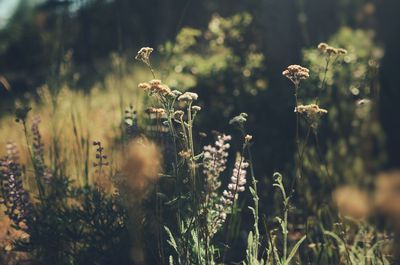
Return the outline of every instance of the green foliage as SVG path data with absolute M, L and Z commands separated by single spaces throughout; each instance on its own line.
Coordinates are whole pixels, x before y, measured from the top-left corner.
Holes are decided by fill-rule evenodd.
M 217 115 L 221 120 L 234 116 L 233 110 L 244 110 L 243 101 L 255 97 L 261 90 L 267 89 L 267 82 L 262 73 L 264 69 L 264 57 L 250 37 L 252 18 L 248 13 L 240 13 L 224 19 L 218 15 L 214 15 L 208 25 L 207 29 L 203 31 L 191 28 L 183 28 L 177 36 L 175 42 L 168 42 L 160 48 L 161 52 L 168 60 L 161 65 L 162 75 L 167 83 L 174 87 L 185 90 L 194 88 L 201 96 L 201 103 L 210 107 L 206 109 L 207 115 Z M 211 128 L 206 120 L 202 120 L 202 125 Z M 170 70 L 173 65 L 173 71 Z
M 126 226 L 127 218 L 125 211 L 116 197 L 106 195 L 95 187 L 71 188 L 68 180 L 59 178 L 48 186 L 50 193 L 38 203 L 34 205 L 31 221 L 26 224 L 28 227 L 29 241 L 16 242 L 17 246 L 16 250 L 25 251 L 32 253 L 36 260 L 44 264 L 130 264 L 129 254 L 130 246 L 129 234 Z
M 328 44 L 336 47 L 345 48 L 348 52 L 342 57 L 327 59 L 327 55 L 321 54 L 321 50 L 314 48 L 303 50 L 305 64 L 310 67 L 310 79 L 302 85 L 299 91 L 301 102 L 309 103 L 306 98 L 312 102 L 316 100 L 324 108 L 328 110 L 326 117 L 322 120 L 318 130 L 308 130 L 306 123 L 302 131 L 305 146 L 303 171 L 305 177 L 301 182 L 304 187 L 311 187 L 306 191 L 308 199 L 318 197 L 324 197 L 323 193 L 330 192 L 337 184 L 348 183 L 368 185 L 372 181 L 371 176 L 379 167 L 385 159 L 382 151 L 383 145 L 383 134 L 378 121 L 377 112 L 379 89 L 377 73 L 382 52 L 373 42 L 371 33 L 367 31 L 343 28 L 329 40 Z M 318 195 L 314 194 L 318 189 L 322 193 Z M 376 154 L 380 154 L 377 158 Z

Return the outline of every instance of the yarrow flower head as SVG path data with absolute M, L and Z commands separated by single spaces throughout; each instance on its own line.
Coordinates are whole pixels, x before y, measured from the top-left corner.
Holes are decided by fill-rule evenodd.
M 244 126 L 247 121 L 248 115 L 247 113 L 240 113 L 240 114 L 232 118 L 229 122 L 230 125 L 234 125 L 235 126 L 241 130 L 244 130 Z
M 157 108 L 151 107 L 149 108 L 145 111 L 149 114 L 154 114 L 158 117 L 160 117 L 164 115 L 165 115 L 166 112 L 164 108 Z
M 173 113 L 173 117 L 176 122 L 180 123 L 182 118 L 183 118 L 184 112 L 182 110 L 178 110 Z
M 342 48 L 336 48 L 331 46 L 326 43 L 321 43 L 317 46 L 320 51 L 327 54 L 328 56 L 337 55 L 343 55 L 347 54 L 347 50 L 346 50 Z
M 178 97 L 178 101 L 190 103 L 198 99 L 198 94 L 196 93 L 190 92 L 186 92 L 184 93 Z
M 150 66 L 150 56 L 153 51 L 153 48 L 147 47 L 142 47 L 138 52 L 136 56 L 135 55 L 135 59 L 141 61 L 147 65 Z
M 305 80 L 305 79 L 309 78 L 309 69 L 306 68 L 299 65 L 289 65 L 282 73 L 282 75 L 286 77 L 290 80 L 295 84 L 296 88 L 299 86 L 301 80 Z
M 298 105 L 300 106 L 296 107 L 295 112 L 301 113 L 305 113 L 308 115 L 322 114 L 326 114 L 328 111 L 325 109 L 321 108 L 316 104 L 310 104 L 306 105 Z
M 151 95 L 155 95 L 167 97 L 168 96 L 172 97 L 176 96 L 174 94 L 169 87 L 161 82 L 160 80 L 155 79 L 148 82 L 142 83 L 141 82 L 138 86 L 139 88 L 149 92 Z
M 320 117 L 321 116 L 328 113 L 329 112 L 325 109 L 321 108 L 316 104 L 310 104 L 306 105 L 300 105 L 295 108 L 295 112 L 302 113 L 300 114 L 305 114 L 312 127 L 315 129 L 317 128 L 319 119 Z

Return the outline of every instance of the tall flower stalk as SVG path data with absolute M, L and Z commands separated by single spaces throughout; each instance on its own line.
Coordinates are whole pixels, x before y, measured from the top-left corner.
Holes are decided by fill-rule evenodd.
M 6 145 L 6 157 L 0 161 L 1 199 L 6 208 L 5 213 L 13 222 L 17 227 L 26 230 L 26 226 L 30 217 L 30 213 L 32 206 L 30 202 L 28 192 L 24 188 L 22 182 L 22 173 L 20 165 L 18 161 L 18 151 L 16 146 L 13 142 Z

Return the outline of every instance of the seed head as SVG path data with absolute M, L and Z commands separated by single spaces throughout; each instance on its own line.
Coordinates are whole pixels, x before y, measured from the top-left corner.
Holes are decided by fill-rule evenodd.
M 198 94 L 191 92 L 186 92 L 184 93 L 178 97 L 178 101 L 186 102 L 190 102 L 194 101 L 198 99 Z
M 172 96 L 174 95 L 171 91 L 171 90 L 167 85 L 163 84 L 162 83 L 160 80 L 155 79 L 145 83 L 140 83 L 138 86 L 139 88 L 144 90 L 148 92 L 152 95 L 164 96 L 164 97 L 168 96 Z
M 147 65 L 150 65 L 150 56 L 153 51 L 153 48 L 148 47 L 144 47 L 140 49 L 135 57 L 135 59 L 141 61 Z
M 287 77 L 290 80 L 296 85 L 296 88 L 300 83 L 300 81 L 309 78 L 309 69 L 306 68 L 299 65 L 290 65 L 282 72 L 283 76 Z
M 319 50 L 324 51 L 328 48 L 329 45 L 326 43 L 323 42 L 319 44 L 318 47 Z

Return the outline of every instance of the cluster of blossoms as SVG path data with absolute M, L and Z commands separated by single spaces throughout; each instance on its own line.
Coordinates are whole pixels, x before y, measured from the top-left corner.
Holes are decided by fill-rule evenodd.
M 306 68 L 299 65 L 289 65 L 282 73 L 282 75 L 286 77 L 294 83 L 297 88 L 300 83 L 300 81 L 309 78 L 309 69 Z
M 50 171 L 45 164 L 44 157 L 44 144 L 43 144 L 41 135 L 39 129 L 39 125 L 41 121 L 40 117 L 36 116 L 33 120 L 31 128 L 33 139 L 32 149 L 34 160 L 34 164 L 35 170 L 39 177 L 44 179 L 45 183 L 49 183 L 52 179 L 52 175 Z
M 310 124 L 313 128 L 317 128 L 319 119 L 321 115 L 326 114 L 329 112 L 325 109 L 321 108 L 316 104 L 309 104 L 307 105 L 300 105 L 295 108 L 295 112 L 303 114 L 307 115 L 306 116 L 306 117 L 310 123 Z
M 203 154 L 203 172 L 207 179 L 207 187 L 210 192 L 215 192 L 219 188 L 221 184 L 219 180 L 220 174 L 226 169 L 226 165 L 228 154 L 228 149 L 230 148 L 230 144 L 226 142 L 231 140 L 231 135 L 219 135 L 216 142 L 215 141 L 215 146 L 208 145 L 203 148 L 204 153 Z
M 152 95 L 168 96 L 172 96 L 174 95 L 170 88 L 167 85 L 163 84 L 162 83 L 160 80 L 155 79 L 148 82 L 142 83 L 141 82 L 138 86 L 139 88 L 144 90 L 148 92 Z
M 308 115 L 325 114 L 328 112 L 326 109 L 321 108 L 316 104 L 310 104 L 306 105 L 300 105 L 296 107 L 295 112 L 302 113 L 304 113 Z
M 203 172 L 206 177 L 206 190 L 205 205 L 208 209 L 208 222 L 210 225 L 210 234 L 214 235 L 223 224 L 227 216 L 225 207 L 221 202 L 218 195 L 217 190 L 221 185 L 220 178 L 219 180 L 220 175 L 226 168 L 227 159 L 228 155 L 228 151 L 230 147 L 228 141 L 232 140 L 230 135 L 219 135 L 216 141 L 214 146 L 208 145 L 203 148 Z
M 247 169 L 249 165 L 248 163 L 244 161 L 243 157 L 239 157 L 236 162 L 233 171 L 231 178 L 231 181 L 228 185 L 228 190 L 224 190 L 223 195 L 222 199 L 221 197 L 221 202 L 225 205 L 232 205 L 234 201 L 238 199 L 238 194 L 239 192 L 243 192 L 245 189 L 244 185 L 246 184 L 246 176 L 247 172 L 246 169 Z
M 21 176 L 21 168 L 18 162 L 18 151 L 15 144 L 11 143 L 7 143 L 6 148 L 7 154 L 5 158 L 0 161 L 1 192 L 2 197 L 1 202 L 6 206 L 5 214 L 12 220 L 14 224 L 22 228 L 26 228 L 27 220 L 30 216 L 32 206 L 29 200 L 29 196 L 27 192 L 23 187 Z
M 165 113 L 165 109 L 161 108 L 157 108 L 151 107 L 149 108 L 145 111 L 149 114 L 154 114 L 158 117 L 160 117 L 164 115 L 165 115 L 166 111 Z
M 100 171 L 102 167 L 105 166 L 109 166 L 109 162 L 106 161 L 108 156 L 103 153 L 104 149 L 100 141 L 94 141 L 92 145 L 96 147 L 96 154 L 95 159 L 96 157 L 97 162 L 93 162 L 93 167 L 98 167 Z
M 233 171 L 230 182 L 228 185 L 228 190 L 224 190 L 221 198 L 219 203 L 215 206 L 218 214 L 214 220 L 213 219 L 213 224 L 212 233 L 215 233 L 222 225 L 226 221 L 227 215 L 231 213 L 233 206 L 234 202 L 239 198 L 238 194 L 245 190 L 246 179 L 247 169 L 249 165 L 242 157 L 239 157 L 236 162 Z
M 135 57 L 135 59 L 141 61 L 147 65 L 150 66 L 150 56 L 153 51 L 153 48 L 148 47 L 144 47 L 140 49 Z
M 198 99 L 198 94 L 191 92 L 186 92 L 184 93 L 178 97 L 178 101 L 185 102 L 192 102 Z
M 330 46 L 326 43 L 321 43 L 318 45 L 318 49 L 322 52 L 328 54 L 328 56 L 335 55 L 343 55 L 347 54 L 347 50 L 346 50 L 342 48 L 337 48 Z
M 182 110 L 178 110 L 174 112 L 173 115 L 174 120 L 179 123 L 183 117 L 184 116 L 184 112 Z

